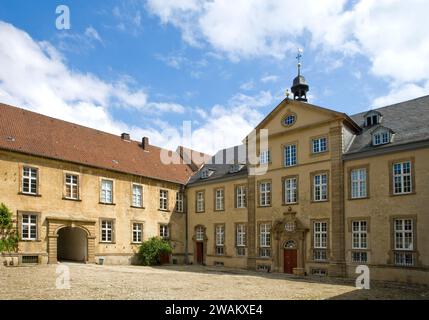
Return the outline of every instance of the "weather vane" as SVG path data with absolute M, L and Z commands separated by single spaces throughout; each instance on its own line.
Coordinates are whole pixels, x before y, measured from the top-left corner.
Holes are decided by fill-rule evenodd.
M 300 75 L 301 67 L 301 62 L 303 55 L 303 49 L 299 48 L 298 51 L 297 57 L 296 58 L 298 62 L 298 75 Z

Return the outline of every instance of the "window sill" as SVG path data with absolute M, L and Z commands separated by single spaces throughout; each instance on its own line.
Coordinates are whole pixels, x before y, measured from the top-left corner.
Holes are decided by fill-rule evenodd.
M 299 202 L 296 202 L 292 203 L 283 203 L 282 206 L 292 206 L 299 205 Z
M 34 240 L 19 240 L 20 243 L 38 243 L 42 242 L 42 240 L 36 239 Z
M 134 245 L 140 245 L 144 242 L 132 242 L 129 244 Z
M 271 205 L 263 206 L 259 205 L 258 204 L 257 208 L 270 208 L 273 206 Z
M 312 152 L 309 154 L 313 157 L 321 156 L 329 154 L 329 150 L 325 150 L 327 151 L 316 152 Z
M 63 196 L 62 200 L 76 202 L 82 202 L 82 200 L 80 199 L 76 199 L 64 197 Z
M 365 197 L 353 198 L 351 197 L 347 199 L 350 201 L 365 200 L 370 199 L 370 197 L 368 196 Z
M 323 203 L 327 203 L 331 200 L 327 199 L 329 200 L 321 200 L 319 201 L 315 200 L 311 200 L 312 205 L 313 204 Z
M 114 203 L 109 203 L 99 202 L 100 205 L 113 206 L 117 205 Z
M 412 192 L 410 193 L 403 193 L 397 194 L 391 193 L 390 196 L 393 197 L 399 197 L 404 196 L 415 195 L 416 193 L 417 192 Z
M 214 210 L 214 212 L 225 212 L 225 209 L 221 210 Z
M 158 211 L 166 213 L 172 212 L 170 210 L 158 209 Z
M 99 244 L 104 245 L 114 245 L 117 243 L 115 242 L 106 242 L 100 241 Z
M 19 192 L 18 195 L 33 197 L 43 197 L 39 194 L 35 194 L 27 193 Z
M 142 210 L 147 209 L 143 206 L 141 207 L 139 206 L 130 206 L 130 208 L 134 209 L 138 209 Z

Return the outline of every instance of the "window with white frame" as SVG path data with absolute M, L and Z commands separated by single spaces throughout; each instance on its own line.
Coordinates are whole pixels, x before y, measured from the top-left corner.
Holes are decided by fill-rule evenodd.
M 351 172 L 351 198 L 353 199 L 366 198 L 367 196 L 367 170 L 364 168 L 360 168 L 358 169 L 353 169 Z
M 260 206 L 264 207 L 265 206 L 270 206 L 271 204 L 271 183 L 269 182 L 261 182 L 259 187 L 260 189 Z
M 37 240 L 37 215 L 31 214 L 22 214 L 21 231 L 21 236 L 22 240 L 27 241 L 33 241 Z
M 216 211 L 220 211 L 224 210 L 224 189 L 220 188 L 215 190 L 215 209 Z
M 246 206 L 246 186 L 237 186 L 236 189 L 236 208 L 245 208 Z
M 164 211 L 168 210 L 168 191 L 166 190 L 160 190 L 159 197 L 160 206 L 160 210 L 164 210 Z
M 113 202 L 113 181 L 104 179 L 102 179 L 101 182 L 101 188 L 100 201 L 101 203 L 112 204 Z
M 113 242 L 113 227 L 114 225 L 112 220 L 101 220 L 101 242 Z
M 322 138 L 313 139 L 312 142 L 312 152 L 315 153 L 321 153 L 327 151 L 327 138 L 325 137 L 320 137 Z
M 366 249 L 368 248 L 367 239 L 367 221 L 352 221 L 352 248 L 355 249 Z
M 289 145 L 285 146 L 284 150 L 285 156 L 285 165 L 286 167 L 295 166 L 297 163 L 297 147 L 294 143 L 293 145 Z
M 376 145 L 381 145 L 390 143 L 391 139 L 391 133 L 387 130 L 379 130 L 373 134 L 373 145 L 378 146 Z
M 217 225 L 216 228 L 216 255 L 223 255 L 224 253 L 225 234 L 225 226 L 223 225 Z
M 313 243 L 314 241 L 313 259 L 316 261 L 323 261 L 327 260 L 327 252 L 326 252 L 328 240 L 328 231 L 327 222 L 314 222 L 313 227 Z
M 196 233 L 195 238 L 196 236 L 196 241 L 204 241 L 205 239 L 205 230 L 203 226 L 198 226 L 195 231 Z
M 22 191 L 24 194 L 28 194 L 37 195 L 38 191 L 37 189 L 38 185 L 37 183 L 38 175 L 38 169 L 29 167 L 23 167 L 22 180 Z
M 284 187 L 285 193 L 284 197 L 286 205 L 287 204 L 292 204 L 297 203 L 298 199 L 297 198 L 297 179 L 298 178 L 295 177 L 291 178 L 286 178 L 284 181 Z
M 246 245 L 246 225 L 244 224 L 237 224 L 236 227 L 236 243 L 237 247 L 245 247 Z
M 168 240 L 170 236 L 169 227 L 169 226 L 165 224 L 161 224 L 163 225 L 160 225 L 160 237 L 165 240 Z
M 66 174 L 65 177 L 65 198 L 69 199 L 78 200 L 79 198 L 79 177 L 78 175 L 70 174 Z
M 412 193 L 412 165 L 410 160 L 405 162 L 397 163 L 393 164 L 393 192 L 395 195 L 400 194 L 405 194 Z
M 394 222 L 394 259 L 395 264 L 401 266 L 414 266 L 414 256 L 412 251 L 414 250 L 414 228 L 412 219 L 395 219 Z
M 314 201 L 326 201 L 328 198 L 328 175 L 325 173 L 321 174 L 318 174 L 314 175 L 313 181 L 314 187 L 313 185 L 314 190 L 313 191 Z
M 133 228 L 132 232 L 133 238 L 133 243 L 141 243 L 143 240 L 143 223 L 133 223 Z
M 132 189 L 133 193 L 132 194 L 132 206 L 135 207 L 139 208 L 143 207 L 143 186 L 135 184 L 133 184 Z
M 176 195 L 176 211 L 180 213 L 183 213 L 184 211 L 184 194 L 181 192 L 177 192 Z
M 284 120 L 284 125 L 286 126 L 290 126 L 294 124 L 296 120 L 296 116 L 292 114 L 290 115 L 288 115 Z
M 196 212 L 199 213 L 204 212 L 205 210 L 205 201 L 204 192 L 202 191 L 200 191 L 196 193 Z
M 271 154 L 269 150 L 264 150 L 266 151 L 261 151 L 260 156 L 260 164 L 269 164 L 271 161 Z
M 261 223 L 260 226 L 260 240 L 259 238 L 260 244 L 260 257 L 270 257 L 271 255 L 271 224 L 267 223 Z

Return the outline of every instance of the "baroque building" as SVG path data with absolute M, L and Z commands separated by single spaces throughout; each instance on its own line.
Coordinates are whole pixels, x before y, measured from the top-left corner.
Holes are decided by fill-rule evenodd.
M 151 145 L 146 137 L 139 142 L 132 141 L 127 133 L 117 136 L 62 121 L 0 103 L 0 200 L 13 210 L 20 239 L 18 256 L 20 263 L 55 263 L 60 260 L 115 264 L 131 263 L 140 243 L 154 235 L 170 240 L 175 250 L 167 262 L 222 266 L 303 275 L 354 277 L 357 265 L 369 265 L 372 279 L 421 283 L 429 283 L 429 217 L 427 213 L 429 202 L 429 129 L 426 119 L 429 112 L 429 96 L 351 116 L 311 104 L 307 100 L 308 84 L 301 74 L 300 69 L 292 87 L 293 99 L 286 98 L 256 126 L 255 147 L 250 146 L 252 136 L 244 137 L 242 146 L 219 152 L 214 158 L 182 148 L 168 154 L 182 160 L 180 164 L 164 164 L 161 160 L 162 149 Z M 248 160 L 252 147 L 257 152 L 257 163 Z M 267 133 L 267 145 L 260 139 L 262 131 Z

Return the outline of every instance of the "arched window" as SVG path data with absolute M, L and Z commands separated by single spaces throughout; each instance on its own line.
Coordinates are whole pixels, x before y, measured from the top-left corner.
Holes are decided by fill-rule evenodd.
M 285 249 L 295 249 L 296 247 L 296 242 L 294 240 L 290 240 L 286 242 L 284 246 Z

